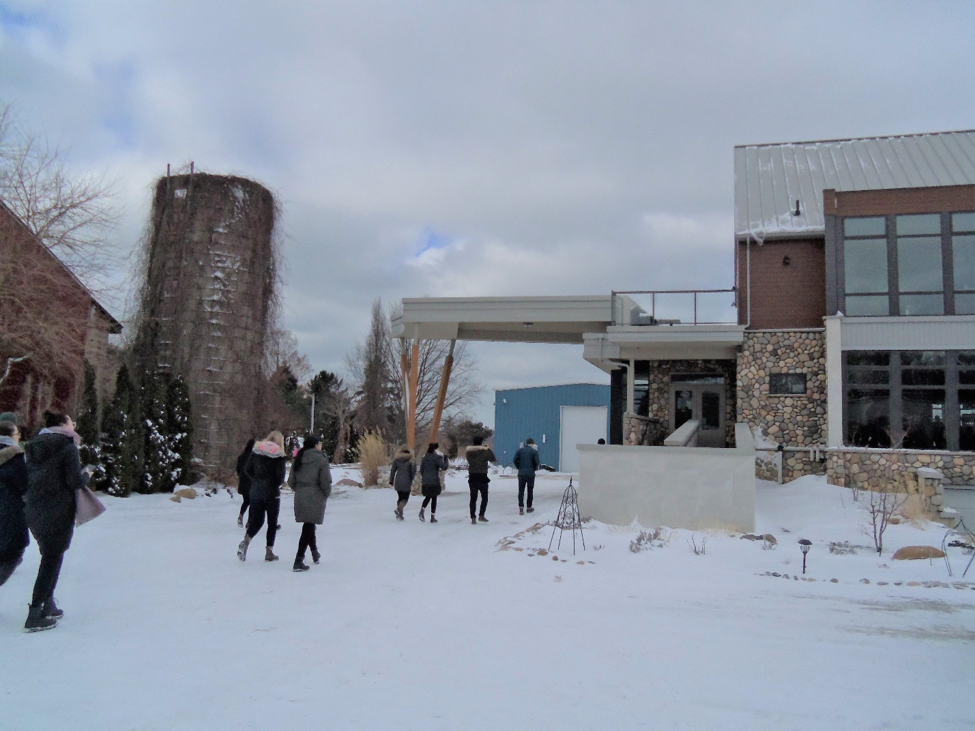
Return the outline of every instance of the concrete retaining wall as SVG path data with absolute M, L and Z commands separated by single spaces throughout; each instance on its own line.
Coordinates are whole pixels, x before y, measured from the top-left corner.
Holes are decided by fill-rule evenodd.
M 581 515 L 612 525 L 630 525 L 634 520 L 646 529 L 663 526 L 696 530 L 714 528 L 753 531 L 755 522 L 755 490 L 754 443 L 746 426 L 738 424 L 736 428 L 737 449 L 598 445 L 579 445 L 580 465 L 578 492 Z

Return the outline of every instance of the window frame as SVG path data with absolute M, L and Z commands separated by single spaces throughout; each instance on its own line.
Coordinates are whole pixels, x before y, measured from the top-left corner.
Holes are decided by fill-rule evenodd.
M 960 447 L 960 391 L 974 388 L 960 383 L 959 372 L 975 370 L 975 366 L 962 362 L 962 354 L 971 358 L 975 351 L 930 351 L 904 350 L 882 351 L 844 351 L 842 367 L 843 399 L 843 443 L 847 443 L 851 425 L 850 421 L 849 396 L 851 391 L 880 391 L 888 393 L 888 419 L 892 446 L 883 448 L 902 448 L 914 451 L 962 451 Z M 940 449 L 935 447 L 921 448 L 895 446 L 903 441 L 904 391 L 944 391 L 944 410 L 945 446 Z M 904 383 L 904 374 L 911 371 L 924 372 L 944 371 L 944 383 Z M 884 353 L 888 355 L 888 364 L 850 364 L 851 355 L 862 353 Z M 943 363 L 904 363 L 910 353 L 938 353 L 943 355 Z M 856 373 L 888 373 L 887 383 L 853 378 Z
M 902 317 L 901 296 L 942 296 L 942 314 L 914 316 L 938 317 L 955 315 L 954 236 L 975 235 L 975 231 L 953 231 L 953 215 L 975 214 L 975 211 L 967 211 L 941 211 L 863 215 L 835 216 L 834 224 L 828 231 L 835 267 L 836 289 L 828 293 L 828 298 L 833 304 L 830 311 L 848 313 L 848 298 L 886 297 L 888 306 L 885 314 L 868 314 L 848 315 L 858 317 Z M 941 268 L 942 289 L 936 292 L 901 291 L 899 279 L 897 218 L 914 215 L 938 215 L 940 220 Z M 886 238 L 887 264 L 887 291 L 879 293 L 853 292 L 848 294 L 846 290 L 846 241 L 875 241 Z M 885 223 L 885 235 L 845 235 L 845 223 L 847 219 L 882 218 Z M 975 290 L 959 290 L 958 295 L 975 296 Z M 900 238 L 914 238 L 906 235 Z
M 769 396 L 792 397 L 805 397 L 809 395 L 808 374 L 804 372 L 788 372 L 784 373 L 769 373 Z M 775 390 L 774 384 L 774 380 L 778 378 L 787 380 L 791 377 L 802 377 L 802 391 L 791 391 Z

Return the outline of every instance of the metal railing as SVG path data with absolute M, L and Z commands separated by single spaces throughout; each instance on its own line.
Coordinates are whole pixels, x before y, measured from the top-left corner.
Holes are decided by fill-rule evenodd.
M 732 319 L 699 319 L 699 297 L 706 295 L 732 295 L 734 301 L 724 309 L 737 307 L 736 288 L 726 289 L 696 290 L 646 290 L 612 291 L 613 325 L 673 325 L 682 324 L 705 325 L 719 325 L 738 324 L 737 315 Z M 691 300 L 692 308 L 692 322 L 684 322 L 679 318 L 662 319 L 657 317 L 657 299 L 665 297 L 672 297 Z M 671 307 L 667 309 L 667 314 L 676 314 L 684 312 L 685 306 L 676 308 Z

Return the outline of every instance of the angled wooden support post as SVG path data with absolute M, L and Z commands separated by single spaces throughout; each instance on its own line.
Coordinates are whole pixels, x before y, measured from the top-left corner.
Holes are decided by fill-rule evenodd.
M 438 441 L 439 428 L 444 408 L 449 381 L 452 368 L 454 350 L 456 341 L 451 339 L 449 352 L 444 362 L 443 372 L 434 411 L 431 429 L 430 442 L 434 442 Z
M 409 362 L 407 352 L 407 342 L 406 338 L 400 338 L 401 362 L 401 368 L 404 422 L 408 424 L 409 416 L 409 405 L 410 401 L 409 394 Z
M 409 409 L 407 417 L 407 440 L 410 447 L 415 451 L 416 447 L 416 428 L 417 406 L 418 380 L 419 356 L 419 338 L 413 340 L 410 363 L 409 376 Z

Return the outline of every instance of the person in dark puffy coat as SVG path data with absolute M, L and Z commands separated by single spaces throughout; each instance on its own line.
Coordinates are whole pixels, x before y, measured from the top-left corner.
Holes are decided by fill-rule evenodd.
M 24 551 L 29 544 L 29 536 L 24 507 L 24 497 L 28 488 L 28 476 L 23 449 L 19 446 L 19 433 L 17 425 L 7 421 L 0 421 L 0 587 L 6 582 L 23 560 Z
M 491 448 L 483 444 L 483 437 L 479 435 L 473 437 L 473 443 L 466 451 L 465 455 L 468 463 L 470 500 L 470 514 L 472 525 L 481 522 L 489 522 L 485 515 L 488 502 L 488 491 L 490 480 L 488 473 L 489 464 L 496 461 L 496 457 Z M 479 493 L 481 500 L 479 512 L 475 514 Z
M 431 507 L 431 523 L 438 522 L 435 517 L 437 505 L 437 498 L 441 492 L 440 473 L 448 468 L 448 461 L 445 455 L 438 451 L 438 443 L 429 443 L 428 449 L 421 462 L 420 467 L 422 491 L 424 498 L 419 515 L 420 521 L 425 521 L 425 509 L 429 504 Z
M 250 502 L 250 484 L 251 480 L 245 471 L 246 464 L 255 444 L 256 440 L 251 438 L 247 443 L 242 453 L 238 456 L 236 464 L 236 473 L 238 477 L 238 493 L 242 498 L 242 503 L 238 517 L 238 526 L 243 527 L 245 513 L 248 509 Z
M 285 479 L 286 465 L 283 435 L 278 431 L 273 431 L 262 441 L 256 442 L 244 468 L 251 481 L 250 488 L 250 513 L 245 537 L 238 546 L 237 557 L 245 562 L 248 545 L 262 527 L 267 516 L 267 536 L 265 561 L 276 561 L 279 557 L 273 553 L 280 507 L 280 487 Z
M 293 569 L 297 572 L 306 571 L 310 568 L 304 563 L 306 549 L 310 548 L 313 561 L 317 565 L 320 560 L 316 536 L 316 526 L 323 523 L 327 499 L 331 495 L 332 483 L 329 460 L 322 450 L 322 445 L 318 436 L 309 433 L 304 439 L 302 446 L 295 457 L 287 483 L 294 491 L 294 505 L 295 521 L 303 524 Z
M 398 520 L 404 520 L 403 512 L 409 499 L 417 468 L 413 458 L 413 451 L 407 444 L 399 449 L 394 458 L 390 471 L 389 483 L 397 493 L 397 504 L 394 512 Z
M 69 549 L 73 535 L 76 507 L 76 492 L 86 484 L 79 457 L 80 438 L 75 431 L 72 419 L 65 414 L 46 412 L 44 416 L 45 426 L 35 438 L 27 443 L 25 452 L 28 475 L 28 488 L 25 500 L 25 514 L 29 528 L 38 546 L 41 559 L 25 630 L 34 631 L 52 628 L 63 614 L 54 601 L 54 593 L 60 573 L 65 552 Z

